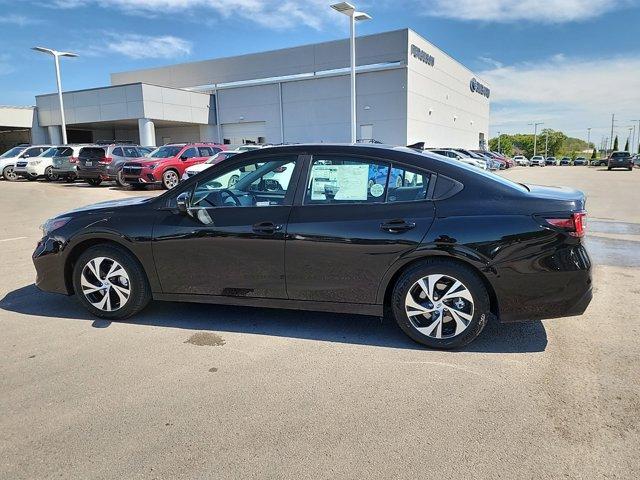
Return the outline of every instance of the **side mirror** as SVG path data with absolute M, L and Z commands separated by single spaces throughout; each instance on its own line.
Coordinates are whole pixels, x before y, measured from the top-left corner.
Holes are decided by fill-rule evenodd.
M 188 211 L 188 207 L 190 199 L 190 196 L 188 192 L 182 192 L 176 199 L 177 209 L 182 213 L 187 213 Z

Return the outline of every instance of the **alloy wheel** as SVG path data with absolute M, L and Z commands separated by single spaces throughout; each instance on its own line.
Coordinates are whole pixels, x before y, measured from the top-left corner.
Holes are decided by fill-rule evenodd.
M 178 175 L 175 171 L 171 170 L 168 171 L 164 173 L 164 183 L 166 188 L 169 189 L 173 188 L 178 185 L 179 181 L 179 179 Z
M 86 299 L 96 308 L 102 311 L 109 312 L 121 309 L 128 301 L 131 295 L 131 289 L 129 276 L 125 269 L 116 260 L 106 257 L 97 257 L 90 260 L 84 267 L 81 274 L 81 282 L 82 292 Z
M 11 181 L 15 181 L 18 179 L 18 175 L 14 172 L 14 167 L 10 166 L 7 166 L 3 171 L 3 175 L 6 180 Z
M 422 278 L 415 282 L 409 290 L 405 299 L 405 311 L 411 323 L 420 333 L 435 339 L 443 339 L 455 337 L 465 331 L 473 319 L 474 311 L 474 301 L 470 291 L 462 282 L 451 276 L 440 274 L 433 274 Z

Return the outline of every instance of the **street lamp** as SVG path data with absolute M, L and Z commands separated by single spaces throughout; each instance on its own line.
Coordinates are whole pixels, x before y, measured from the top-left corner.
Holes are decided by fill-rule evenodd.
M 631 153 L 635 147 L 639 148 L 637 153 L 640 154 L 640 120 L 630 120 L 633 122 L 638 122 L 638 140 L 637 145 L 634 145 L 631 149 Z M 634 144 L 636 144 L 635 135 L 634 136 Z
M 67 143 L 67 138 L 65 117 L 63 103 L 62 91 L 60 74 L 59 57 L 78 57 L 78 54 L 67 52 L 61 52 L 43 47 L 33 47 L 32 50 L 52 55 L 54 58 L 59 102 L 61 118 L 62 142 L 65 146 Z
M 590 139 L 592 127 L 588 127 L 590 128 L 587 128 L 588 134 L 588 148 L 590 148 Z
M 351 102 L 351 143 L 356 143 L 356 63 L 355 40 L 355 21 L 361 21 L 370 20 L 371 16 L 366 13 L 357 11 L 355 7 L 351 4 L 346 2 L 341 2 L 330 6 L 335 10 L 346 15 L 350 18 L 350 81 L 351 86 L 350 90 Z
M 545 123 L 543 122 L 536 122 L 528 124 L 530 126 L 534 126 L 534 156 L 536 156 L 537 152 L 537 129 L 539 125 L 543 125 Z

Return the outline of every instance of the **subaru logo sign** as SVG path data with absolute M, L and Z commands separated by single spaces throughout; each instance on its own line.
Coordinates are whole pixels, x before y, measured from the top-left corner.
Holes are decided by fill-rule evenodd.
M 435 58 L 412 43 L 411 48 L 411 55 L 416 58 L 428 65 L 433 67 L 435 63 Z
M 470 82 L 470 89 L 471 91 L 482 95 L 489 99 L 490 96 L 490 89 L 484 85 L 479 82 L 476 78 L 472 78 Z

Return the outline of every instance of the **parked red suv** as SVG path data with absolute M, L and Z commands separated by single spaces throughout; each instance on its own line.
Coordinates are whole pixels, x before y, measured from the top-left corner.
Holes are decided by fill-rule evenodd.
M 161 183 L 164 189 L 171 189 L 178 184 L 186 168 L 204 162 L 209 158 L 222 150 L 226 150 L 226 146 L 213 143 L 182 143 L 180 144 L 167 144 L 155 150 L 144 159 L 125 163 L 122 170 L 124 181 L 135 187 Z

